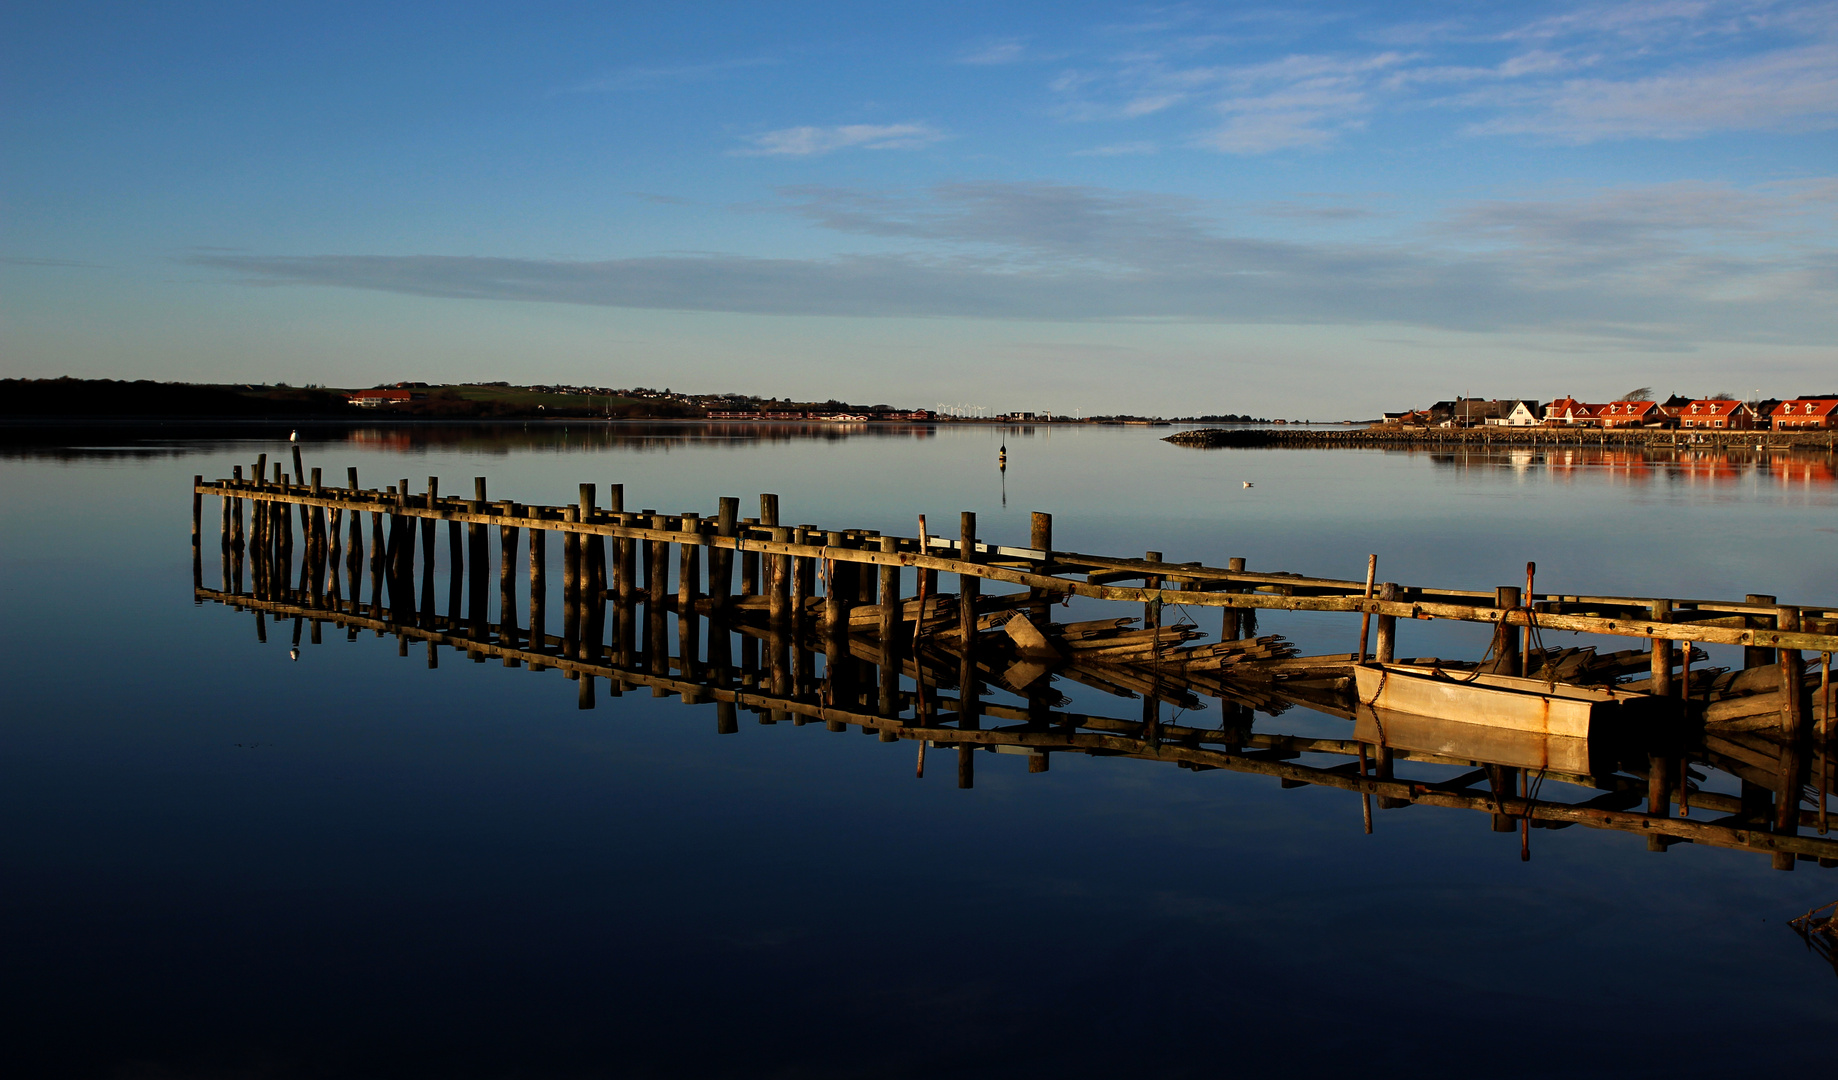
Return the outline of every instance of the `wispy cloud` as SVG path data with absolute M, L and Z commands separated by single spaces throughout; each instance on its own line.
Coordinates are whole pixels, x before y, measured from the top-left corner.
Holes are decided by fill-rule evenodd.
M 748 147 L 730 152 L 742 156 L 811 156 L 825 154 L 844 148 L 856 148 L 878 150 L 923 148 L 947 137 L 944 132 L 923 123 L 904 123 L 886 125 L 858 124 L 829 127 L 801 126 L 775 130 L 747 137 Z
M 1330 145 L 1380 113 L 1442 108 L 1466 113 L 1462 133 L 1478 136 L 1527 135 L 1574 143 L 1636 138 L 1684 139 L 1725 131 L 1807 131 L 1838 127 L 1838 3 L 1783 0 L 1636 0 L 1615 4 L 1592 4 L 1550 16 L 1509 21 L 1512 11 L 1474 12 L 1436 23 L 1402 22 L 1357 30 L 1347 50 L 1301 52 L 1247 63 L 1232 39 L 1195 33 L 1196 12 L 1184 11 L 1176 26 L 1135 28 L 1112 57 L 1065 71 L 1049 83 L 1069 120 L 1105 122 L 1210 115 L 1218 120 L 1188 134 L 1189 145 L 1242 155 Z M 1360 50 L 1359 41 L 1402 47 Z
M 1071 156 L 1084 157 L 1103 157 L 1148 155 L 1158 152 L 1158 145 L 1152 141 L 1135 141 L 1094 147 L 1073 152 Z
M 1025 58 L 1027 50 L 1027 39 L 1018 37 L 989 40 L 963 50 L 956 58 L 955 63 L 969 65 L 1001 65 L 1019 62 Z
M 1825 129 L 1838 125 L 1838 46 L 1825 44 L 1774 51 L 1738 60 L 1675 68 L 1656 75 L 1624 79 L 1579 79 L 1509 95 L 1483 94 L 1466 100 L 1465 104 L 1502 105 L 1505 114 L 1471 124 L 1468 130 L 1481 134 L 1536 134 L 1578 143 L 1629 137 L 1680 139 L 1721 131 L 1795 131 Z
M 776 260 L 708 253 L 587 261 L 445 256 L 192 256 L 188 261 L 270 285 L 321 285 L 453 298 L 541 301 L 659 309 L 787 314 L 1064 320 L 1143 319 L 1244 323 L 1392 324 L 1472 331 L 1581 334 L 1648 348 L 1676 348 L 1707 340 L 1818 343 L 1838 335 L 1838 259 L 1827 242 L 1838 201 L 1838 179 L 1756 189 L 1666 186 L 1463 207 L 1435 231 L 1389 243 L 1273 240 L 1228 231 L 1198 203 L 1162 195 L 1034 183 L 958 183 L 919 192 L 804 187 L 785 191 L 783 209 L 833 233 L 908 240 L 911 251 Z M 1585 253 L 1576 238 L 1594 238 Z
M 0 264 L 31 267 L 58 268 L 98 268 L 100 264 L 53 258 L 6 256 L 0 256 Z

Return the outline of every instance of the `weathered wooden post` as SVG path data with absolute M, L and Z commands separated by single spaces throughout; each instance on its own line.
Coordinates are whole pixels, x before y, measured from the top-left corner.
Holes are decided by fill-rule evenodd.
M 957 785 L 959 789 L 972 789 L 974 785 L 974 761 L 975 745 L 961 742 L 957 747 Z
M 827 581 L 824 599 L 823 621 L 827 633 L 839 628 L 843 631 L 843 640 L 846 640 L 847 629 L 854 583 L 849 579 L 853 565 L 825 557 Z M 833 550 L 843 548 L 846 543 L 844 534 L 838 531 L 830 531 L 825 534 L 824 543 L 827 549 Z
M 630 536 L 621 536 L 614 539 L 615 576 L 618 604 L 628 606 L 635 602 L 639 588 L 637 544 Z M 617 524 L 625 529 L 635 527 L 640 520 L 637 515 L 622 511 L 616 517 Z
M 580 552 L 583 565 L 578 575 L 584 599 L 590 613 L 600 606 L 605 589 L 606 561 L 604 539 L 597 534 L 583 534 Z M 581 523 L 590 524 L 599 520 L 596 508 L 596 485 L 589 483 L 579 484 Z
M 545 653 L 548 648 L 545 617 L 546 611 L 546 565 L 547 531 L 536 527 L 541 520 L 539 510 L 530 509 L 529 563 L 530 650 Z M 545 666 L 533 663 L 532 670 L 543 670 Z
M 969 572 L 959 573 L 960 594 L 960 621 L 967 654 L 975 640 L 978 620 L 976 606 L 980 588 L 980 578 Z M 960 512 L 960 541 L 958 547 L 958 558 L 961 563 L 972 564 L 978 563 L 976 533 L 976 514 L 972 512 Z
M 515 591 L 516 570 L 519 560 L 520 528 L 507 520 L 500 525 L 500 641 L 508 647 L 517 648 L 519 636 L 519 624 Z M 514 501 L 505 501 L 499 509 L 505 519 L 516 519 L 522 512 Z M 521 666 L 514 658 L 506 658 L 506 666 Z
M 812 600 L 816 598 L 816 577 L 818 557 L 814 555 L 804 555 L 794 558 L 794 598 L 792 615 L 796 625 L 802 627 L 806 624 Z M 807 548 L 820 547 L 821 538 L 814 525 L 806 524 L 798 527 L 797 534 L 799 546 Z
M 1380 614 L 1376 621 L 1375 658 L 1380 664 L 1393 663 L 1396 659 L 1396 616 Z M 1380 586 L 1378 594 L 1381 601 L 1388 602 L 1396 602 L 1400 588 L 1396 583 L 1386 582 Z
M 1225 608 L 1224 612 L 1221 635 L 1222 640 L 1228 641 L 1240 640 L 1252 636 L 1248 620 L 1255 617 L 1246 609 Z M 1228 560 L 1227 568 L 1230 573 L 1243 573 L 1246 568 L 1246 560 L 1242 557 L 1233 557 Z M 1237 592 L 1248 591 L 1238 586 L 1233 586 L 1231 591 Z
M 742 552 L 739 559 L 740 571 L 740 594 L 744 597 L 763 595 L 765 591 L 761 571 L 761 556 L 757 551 L 749 549 Z M 757 538 L 757 530 L 753 527 L 759 525 L 758 518 L 747 518 L 740 522 L 739 535 L 749 540 Z
M 1744 646 L 1744 668 L 1773 665 L 1777 660 L 1775 650 L 1767 647 Z M 1776 605 L 1776 596 L 1767 594 L 1746 594 L 1745 603 L 1750 605 L 1771 606 Z M 1772 616 L 1752 616 L 1747 620 L 1751 627 L 1764 630 L 1774 628 L 1776 621 Z
M 243 517 L 243 499 L 239 496 L 230 500 L 230 545 L 232 554 L 239 557 L 245 548 Z M 242 466 L 234 466 L 233 476 L 237 483 L 237 490 L 242 490 Z
M 896 717 L 899 712 L 900 647 L 903 637 L 900 633 L 902 608 L 899 566 L 883 563 L 879 568 L 879 594 L 880 604 L 877 630 L 882 662 L 880 670 L 878 712 L 885 717 Z M 879 549 L 884 554 L 898 554 L 898 541 L 896 537 L 883 536 L 879 538 Z M 898 736 L 886 731 L 890 741 Z
M 1507 614 L 1521 607 L 1521 592 L 1518 586 L 1500 586 L 1496 588 L 1495 606 L 1502 613 L 1496 629 L 1496 663 L 1495 670 L 1502 674 L 1518 676 L 1522 674 L 1521 665 L 1520 632 L 1518 627 L 1507 622 Z
M 420 521 L 420 536 L 422 553 L 421 602 L 422 624 L 430 628 L 436 625 L 437 619 L 434 591 L 434 573 L 436 558 L 436 529 L 438 519 L 430 516 Z M 430 475 L 425 498 L 425 507 L 431 514 L 439 511 L 438 478 Z
M 407 478 L 402 478 L 399 483 L 395 517 L 399 534 L 397 571 L 402 585 L 406 608 L 413 609 L 413 573 L 415 561 L 415 547 L 418 518 L 408 513 L 412 499 Z
M 447 627 L 457 631 L 463 623 L 462 603 L 463 585 L 465 578 L 465 551 L 462 539 L 463 525 L 458 519 L 449 519 L 448 524 L 449 574 L 449 602 L 447 614 Z M 464 504 L 455 498 L 451 505 L 456 509 L 464 509 Z
M 1155 629 L 1160 627 L 1163 602 L 1159 594 L 1144 603 L 1143 625 L 1145 629 Z M 1163 578 L 1159 575 L 1149 574 L 1143 578 L 1143 587 L 1147 590 L 1160 590 Z M 1159 551 L 1146 551 L 1143 560 L 1150 563 L 1159 563 L 1163 561 L 1163 553 Z
M 468 581 L 468 620 L 474 634 L 482 638 L 487 619 L 489 558 L 487 528 L 483 523 L 471 522 L 468 526 L 468 559 L 471 571 Z M 468 508 L 473 515 L 484 515 L 488 501 L 486 477 L 474 477 L 475 489 L 474 498 Z
M 1777 785 L 1774 828 L 1775 833 L 1790 835 L 1798 832 L 1802 790 L 1807 777 L 1812 720 L 1811 702 L 1805 688 L 1803 655 L 1799 649 L 1778 649 L 1783 704 L 1780 720 L 1781 753 Z M 1798 608 L 1782 606 L 1777 612 L 1776 623 L 1781 632 L 1798 633 L 1801 629 L 1801 613 Z M 1777 851 L 1774 856 L 1774 868 L 1789 870 L 1793 868 L 1793 855 Z
M 666 603 L 668 571 L 669 542 L 665 540 L 652 540 L 647 544 L 648 552 L 648 603 L 653 611 L 661 614 Z M 649 519 L 649 528 L 660 533 L 668 529 L 668 519 L 666 515 L 653 514 Z
M 680 519 L 680 530 L 685 539 L 679 544 L 677 612 L 680 620 L 695 620 L 697 612 L 697 602 L 700 597 L 700 540 L 702 527 L 699 513 L 683 513 Z
M 1041 562 L 1032 569 L 1036 573 L 1047 574 L 1052 563 L 1053 525 L 1052 514 L 1043 512 L 1032 512 L 1030 516 L 1030 547 L 1042 553 Z M 1029 592 L 1032 600 L 1029 610 L 1029 617 L 1044 634 L 1050 621 L 1050 612 L 1053 598 L 1045 589 L 1031 588 Z
M 1362 614 L 1358 647 L 1355 661 L 1363 665 L 1367 659 L 1371 613 L 1369 609 L 1363 609 Z M 1363 599 L 1369 601 L 1375 596 L 1376 554 L 1369 554 L 1363 595 Z
M 790 559 L 788 555 L 772 554 L 765 558 L 766 584 L 770 622 L 776 628 L 783 629 L 789 625 L 790 611 L 789 581 L 790 577 Z M 782 527 L 773 527 L 770 534 L 772 543 L 778 544 L 790 543 L 792 530 Z
M 807 606 L 813 592 L 814 579 L 806 576 L 806 568 L 814 565 L 811 559 L 794 555 L 790 557 L 790 589 L 789 612 L 791 632 L 794 638 L 794 653 L 797 647 L 797 637 L 803 630 Z M 795 526 L 791 532 L 791 543 L 801 547 L 810 542 L 803 526 Z
M 571 529 L 564 529 L 562 568 L 563 575 L 562 598 L 563 607 L 562 614 L 563 637 L 562 656 L 570 658 L 578 658 L 580 633 L 579 619 L 580 613 L 580 533 Z M 564 524 L 578 523 L 579 505 L 570 505 L 564 509 Z M 571 670 L 570 677 L 577 677 Z
M 1672 641 L 1655 636 L 1651 640 L 1650 679 L 1649 693 L 1654 696 L 1664 697 L 1673 695 L 1672 665 Z M 1657 624 L 1669 623 L 1672 617 L 1673 603 L 1670 599 L 1653 600 L 1650 609 L 1650 620 Z
M 716 548 L 709 549 L 708 556 L 709 577 L 708 588 L 712 611 L 725 615 L 730 610 L 733 587 L 734 551 L 730 548 Z M 719 499 L 715 535 L 731 539 L 737 535 L 739 499 L 734 497 L 722 497 Z

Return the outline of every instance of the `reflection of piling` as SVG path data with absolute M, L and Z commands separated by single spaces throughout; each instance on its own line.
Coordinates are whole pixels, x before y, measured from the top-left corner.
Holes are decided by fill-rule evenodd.
M 241 597 L 240 556 L 250 559 L 252 600 L 301 608 L 314 631 L 329 616 L 396 636 L 400 651 L 415 637 L 514 664 L 557 666 L 586 683 L 579 700 L 593 701 L 593 681 L 741 707 L 899 739 L 924 726 L 940 745 L 970 752 L 1014 731 L 984 717 L 1026 720 L 1024 734 L 1072 739 L 1089 720 L 1059 716 L 1048 670 L 1143 700 L 1141 719 L 1122 720 L 1141 754 L 1174 753 L 1183 737 L 1179 714 L 1215 697 L 1225 716 L 1206 737 L 1230 754 L 1249 746 L 1283 751 L 1250 725 L 1250 707 L 1281 703 L 1281 692 L 1233 681 L 1246 672 L 1304 670 L 1247 631 L 1254 610 L 1283 608 L 1377 614 L 1377 659 L 1396 661 L 1396 619 L 1413 616 L 1489 623 L 1497 629 L 1498 669 L 1566 679 L 1587 667 L 1625 678 L 1640 668 L 1656 698 L 1672 687 L 1694 691 L 1662 715 L 1669 724 L 1686 710 L 1714 738 L 1695 750 L 1671 743 L 1640 757 L 1616 795 L 1645 790 L 1644 834 L 1665 843 L 1696 839 L 1690 809 L 1743 814 L 1754 837 L 1738 845 L 1804 854 L 1802 786 L 1827 787 L 1829 767 L 1812 723 L 1830 712 L 1807 684 L 1802 650 L 1838 647 L 1838 620 L 1822 609 L 1693 602 L 1622 598 L 1543 596 L 1509 587 L 1487 594 L 1249 573 L 1239 558 L 1223 569 L 1147 558 L 1117 559 L 1053 551 L 1050 517 L 1035 515 L 1028 549 L 978 544 L 974 515 L 965 514 L 956 542 L 882 536 L 873 530 L 778 526 L 777 499 L 763 497 L 761 519 L 737 520 L 738 501 L 724 498 L 712 517 L 599 510 L 590 491 L 571 512 L 501 501 L 442 499 L 432 478 L 426 495 L 409 493 L 406 479 L 379 491 L 332 491 L 274 465 L 273 473 L 193 485 L 194 586 L 201 593 L 202 495 L 217 495 L 226 587 Z M 1137 604 L 1162 633 L 1104 630 L 1143 647 L 1076 645 L 1084 634 L 1051 624 L 1052 606 L 1068 593 Z M 1525 627 L 1634 636 L 1656 647 L 1604 657 L 1521 647 Z M 1510 829 L 1528 820 L 1528 778 L 1516 761 L 1489 772 L 1489 809 Z M 1194 634 L 1158 607 L 1165 594 L 1186 606 L 1221 606 L 1232 648 L 1184 645 Z M 1392 747 L 1370 746 L 1376 768 L 1347 773 L 1388 808 L 1424 798 L 1395 778 Z M 563 636 L 547 636 L 543 554 L 549 530 L 564 533 Z M 1733 674 L 1691 667 L 1690 643 L 1739 644 L 1770 663 Z M 448 520 L 455 594 L 443 620 L 431 604 L 434 530 Z M 1684 761 L 1728 771 L 1745 785 L 1742 800 L 1688 789 Z M 1315 657 L 1291 694 L 1332 712 L 1332 657 Z M 516 544 L 531 530 L 529 630 L 519 624 Z M 900 593 L 908 566 L 932 603 L 907 607 Z M 483 586 L 495 561 L 499 586 L 495 619 Z M 937 596 L 939 572 L 958 578 L 959 596 Z M 1027 591 L 984 597 L 986 578 Z M 608 643 L 606 602 L 629 596 L 619 607 Z M 349 600 L 338 589 L 340 555 L 350 572 Z M 1041 763 L 1064 746 L 1026 744 Z M 1033 644 L 1028 625 L 1070 651 Z M 1025 697 L 1025 710 L 1001 704 L 1002 691 Z M 370 514 L 370 552 L 364 552 L 363 514 Z M 360 588 L 365 564 L 372 570 L 369 597 Z M 461 578 L 475 586 L 462 611 Z M 461 526 L 486 549 L 459 542 Z M 766 690 L 758 703 L 734 695 Z M 642 635 L 635 605 L 646 603 Z M 1296 783 L 1324 782 L 1299 772 Z

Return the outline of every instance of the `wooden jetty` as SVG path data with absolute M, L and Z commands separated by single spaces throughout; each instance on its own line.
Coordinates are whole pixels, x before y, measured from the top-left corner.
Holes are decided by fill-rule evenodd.
M 1751 595 L 1740 602 L 1443 589 L 1347 580 L 1248 570 L 1239 558 L 1222 567 L 1056 551 L 1049 514 L 1034 514 L 1027 546 L 992 544 L 965 513 L 954 538 L 781 524 L 777 496 L 761 495 L 759 517 L 740 518 L 738 498 L 722 498 L 712 513 L 627 510 L 620 485 L 581 485 L 578 503 L 550 507 L 489 500 L 484 477 L 466 498 L 397 485 L 326 487 L 294 450 L 293 473 L 259 458 L 249 476 L 192 483 L 195 596 L 235 606 L 296 623 L 395 634 L 400 652 L 423 640 L 432 665 L 441 645 L 513 666 L 564 671 L 590 706 L 596 681 L 716 704 L 720 730 L 732 730 L 736 707 L 956 748 L 964 785 L 973 778 L 972 749 L 1011 747 L 1038 757 L 1068 751 L 1169 760 L 1357 791 L 1388 808 L 1418 803 L 1487 810 L 1498 828 L 1583 824 L 1643 833 L 1657 849 L 1681 840 L 1767 852 L 1788 870 L 1798 859 L 1838 865 L 1838 841 L 1825 836 L 1832 765 L 1830 654 L 1838 648 L 1838 612 Z M 1361 665 L 1405 663 L 1496 681 L 1594 682 L 1597 696 L 1644 704 L 1639 722 L 1571 744 L 1487 749 L 1487 740 L 1387 739 L 1383 711 L 1352 691 Z M 1456 619 L 1493 625 L 1494 646 L 1481 664 L 1395 657 L 1396 619 Z M 1279 636 L 1256 633 L 1256 613 L 1274 610 L 1341 611 L 1362 616 L 1356 651 L 1305 658 Z M 1297 705 L 1355 722 L 1349 739 L 1309 739 L 1251 731 L 1254 711 L 1276 716 Z M 1067 713 L 1055 677 L 1142 702 L 1140 720 Z M 1137 617 L 1054 623 L 1054 604 L 1074 595 L 1143 605 Z M 1535 637 L 1547 629 L 1646 639 L 1625 652 L 1542 648 Z M 203 587 L 203 500 L 218 498 L 222 588 Z M 1693 643 L 1742 645 L 1748 664 L 1737 672 L 1705 668 Z M 1196 711 L 1215 698 L 1224 717 L 1216 730 L 1163 722 L 1163 706 Z M 1392 771 L 1398 759 L 1467 767 L 1461 778 L 1404 780 Z M 1539 779 L 1557 777 L 1599 792 L 1583 803 L 1550 802 L 1538 794 Z M 1221 608 L 1221 641 L 1206 645 L 1196 624 L 1170 613 Z M 1696 766 L 1725 772 L 1741 796 L 1706 791 Z M 447 522 L 445 604 L 435 579 L 441 521 Z M 548 561 L 559 546 L 560 606 L 553 610 Z M 1331 766 L 1297 760 L 1303 754 L 1345 757 Z M 1011 693 L 1021 705 L 984 699 L 991 692 Z M 940 574 L 953 575 L 956 593 L 940 592 Z M 986 730 L 984 718 L 1016 722 Z M 985 583 L 1018 587 L 985 594 Z

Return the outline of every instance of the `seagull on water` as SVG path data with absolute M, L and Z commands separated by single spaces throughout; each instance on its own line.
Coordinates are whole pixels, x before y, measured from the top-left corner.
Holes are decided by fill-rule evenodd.
M 1242 482 L 1244 488 L 1248 489 L 1254 487 L 1253 482 L 1247 480 Z

